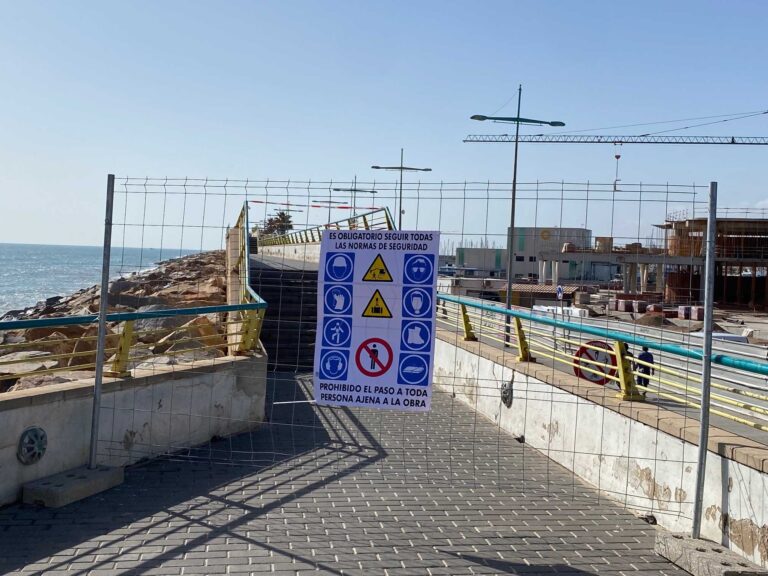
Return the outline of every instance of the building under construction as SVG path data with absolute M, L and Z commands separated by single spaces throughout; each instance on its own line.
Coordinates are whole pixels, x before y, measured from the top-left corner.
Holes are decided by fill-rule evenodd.
M 719 306 L 744 306 L 754 308 L 765 308 L 768 294 L 768 218 L 724 218 L 718 217 L 716 235 L 716 273 L 714 299 Z M 708 220 L 704 218 L 669 220 L 657 227 L 665 231 L 666 254 L 671 258 L 691 258 L 690 264 L 665 264 L 664 299 L 669 302 L 690 302 L 703 301 L 703 261 Z

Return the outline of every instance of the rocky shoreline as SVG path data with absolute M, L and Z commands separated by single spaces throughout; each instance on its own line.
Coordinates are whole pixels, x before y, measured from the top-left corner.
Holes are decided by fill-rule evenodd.
M 70 325 L 0 331 L 0 393 L 54 384 L 91 377 L 96 356 L 96 324 Z M 108 296 L 108 312 L 140 312 L 164 309 L 222 305 L 226 303 L 225 251 L 210 251 L 159 262 L 156 268 L 122 277 L 110 282 Z M 177 316 L 134 321 L 134 328 L 139 345 L 132 349 L 129 368 L 153 366 L 223 356 L 226 348 L 224 319 L 222 314 L 213 314 L 202 317 Z M 96 314 L 100 306 L 100 286 L 95 285 L 64 296 L 54 296 L 25 309 L 7 312 L 0 320 L 6 321 L 90 315 Z M 123 325 L 118 323 L 108 323 L 107 350 L 116 348 Z M 72 369 L 40 374 L 33 373 L 63 368 Z M 113 351 L 105 359 L 110 362 Z

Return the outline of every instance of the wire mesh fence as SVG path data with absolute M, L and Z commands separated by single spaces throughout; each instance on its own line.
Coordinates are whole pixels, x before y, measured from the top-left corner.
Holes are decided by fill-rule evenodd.
M 296 480 L 310 470 L 328 479 L 351 474 L 366 480 L 453 486 L 490 486 L 573 499 L 608 499 L 638 510 L 690 521 L 696 460 L 694 446 L 661 441 L 658 427 L 648 425 L 674 413 L 682 430 L 694 426 L 700 391 L 701 361 L 661 350 L 649 359 L 634 341 L 651 340 L 673 346 L 698 347 L 702 249 L 674 250 L 678 224 L 701 212 L 706 188 L 693 185 L 547 182 L 518 183 L 514 232 L 510 235 L 510 183 L 466 182 L 328 181 L 117 178 L 115 188 L 112 264 L 121 274 L 110 283 L 110 306 L 137 312 L 191 306 L 234 306 L 258 295 L 267 305 L 254 350 L 232 348 L 246 328 L 246 319 L 223 312 L 193 314 L 173 326 L 162 323 L 134 336 L 135 347 L 126 369 L 133 379 L 102 405 L 101 457 L 128 462 L 159 454 L 175 459 L 212 461 L 218 465 L 247 465 L 266 472 L 275 465 L 290 466 Z M 325 229 L 392 229 L 401 214 L 404 229 L 440 230 L 438 340 L 432 412 L 419 414 L 315 406 L 310 381 L 316 333 L 318 243 Z M 763 376 L 720 365 L 714 375 L 720 390 L 713 400 L 718 425 L 759 438 L 768 425 Z M 512 309 L 571 324 L 567 327 L 545 325 L 533 319 L 519 319 L 519 333 L 502 309 L 509 283 Z M 721 341 L 715 349 L 747 359 L 764 359 L 764 349 Z M 619 340 L 590 336 L 588 328 L 612 330 Z M 630 423 L 621 415 L 637 409 L 644 414 Z M 140 255 L 138 263 L 124 258 L 126 247 Z M 674 486 L 657 482 L 660 477 L 678 479 Z

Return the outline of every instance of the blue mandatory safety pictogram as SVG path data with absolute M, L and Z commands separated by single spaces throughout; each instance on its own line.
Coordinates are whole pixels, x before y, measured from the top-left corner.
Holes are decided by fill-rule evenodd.
M 430 292 L 424 288 L 412 287 L 404 287 L 403 292 L 402 309 L 404 318 L 431 318 L 432 312 L 432 298 Z
M 429 351 L 431 347 L 432 332 L 430 321 L 404 320 L 402 323 L 401 346 L 401 350 L 420 351 Z
M 323 346 L 334 347 L 345 347 L 349 345 L 351 337 L 351 320 L 348 318 L 338 318 L 334 317 L 324 319 L 323 332 Z
M 351 282 L 353 279 L 354 265 L 354 253 L 335 252 L 329 252 L 326 257 L 325 274 L 324 278 L 326 282 Z
M 422 284 L 429 285 L 433 283 L 434 273 L 434 256 L 421 254 L 406 254 L 404 262 L 404 284 Z
M 348 366 L 348 350 L 322 350 L 320 361 L 320 378 L 327 380 L 347 380 Z
M 345 285 L 332 285 L 325 285 L 324 298 L 324 312 L 328 315 L 347 315 L 351 314 L 352 308 L 352 287 Z
M 424 386 L 428 385 L 429 367 L 429 356 L 417 354 L 402 354 L 399 361 L 397 384 Z

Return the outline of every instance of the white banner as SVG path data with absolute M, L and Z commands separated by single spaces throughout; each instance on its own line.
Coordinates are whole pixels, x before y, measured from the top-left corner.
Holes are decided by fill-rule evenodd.
M 410 411 L 427 411 L 430 407 L 435 331 L 435 305 L 439 239 L 439 232 L 397 231 L 327 230 L 323 235 L 319 268 L 318 317 L 314 370 L 314 392 L 317 403 L 322 405 L 357 406 Z

